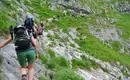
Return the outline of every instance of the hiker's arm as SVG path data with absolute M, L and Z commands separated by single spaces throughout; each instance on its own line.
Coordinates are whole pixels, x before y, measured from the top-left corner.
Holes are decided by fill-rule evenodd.
M 32 39 L 32 41 L 33 45 L 36 50 L 37 51 L 38 51 L 38 47 L 36 42 L 36 38 L 35 40 L 33 36 Z
M 1 48 L 5 46 L 10 42 L 11 42 L 12 38 L 11 37 L 11 35 L 6 41 L 1 43 L 0 45 L 0 49 Z
M 33 36 L 32 39 L 32 41 L 33 45 L 36 50 L 36 60 L 37 60 L 39 55 L 38 54 L 38 47 L 36 43 L 36 38 L 35 40 Z

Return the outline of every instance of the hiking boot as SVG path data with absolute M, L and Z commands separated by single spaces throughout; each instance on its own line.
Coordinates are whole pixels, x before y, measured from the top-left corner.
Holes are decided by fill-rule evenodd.
M 27 77 L 25 73 L 23 76 L 22 74 L 22 80 L 27 80 Z

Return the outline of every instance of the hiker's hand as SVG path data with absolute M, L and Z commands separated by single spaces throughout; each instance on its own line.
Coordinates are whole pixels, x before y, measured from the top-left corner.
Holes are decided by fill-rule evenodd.
M 38 60 L 39 56 L 38 52 L 37 54 L 36 52 L 36 60 Z

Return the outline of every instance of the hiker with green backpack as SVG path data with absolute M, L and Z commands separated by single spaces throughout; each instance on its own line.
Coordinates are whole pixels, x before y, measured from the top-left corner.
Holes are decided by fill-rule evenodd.
M 36 59 L 37 57 L 38 59 L 38 47 L 36 43 L 36 39 L 34 39 L 34 37 L 28 34 L 30 33 L 28 32 L 26 27 L 21 25 L 18 25 L 13 28 L 11 25 L 10 30 L 11 36 L 9 36 L 7 40 L 1 43 L 0 44 L 0 48 L 4 47 L 5 46 L 10 42 L 13 41 L 15 45 L 15 52 L 16 50 L 18 60 L 21 67 L 20 69 L 21 73 L 21 80 L 27 80 L 26 77 L 27 79 L 27 75 L 26 68 L 28 68 L 28 80 L 34 80 L 34 63 Z M 28 65 L 25 64 L 29 63 L 28 64 Z

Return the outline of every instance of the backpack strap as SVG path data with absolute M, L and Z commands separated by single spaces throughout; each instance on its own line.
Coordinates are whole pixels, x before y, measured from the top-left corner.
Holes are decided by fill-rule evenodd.
M 35 25 L 33 23 L 33 19 L 31 17 L 30 20 L 31 26 Z
M 31 35 L 28 33 L 27 28 L 25 31 L 29 39 L 30 37 L 31 39 Z
M 14 40 L 14 32 L 12 24 L 10 27 L 10 32 L 12 40 Z

